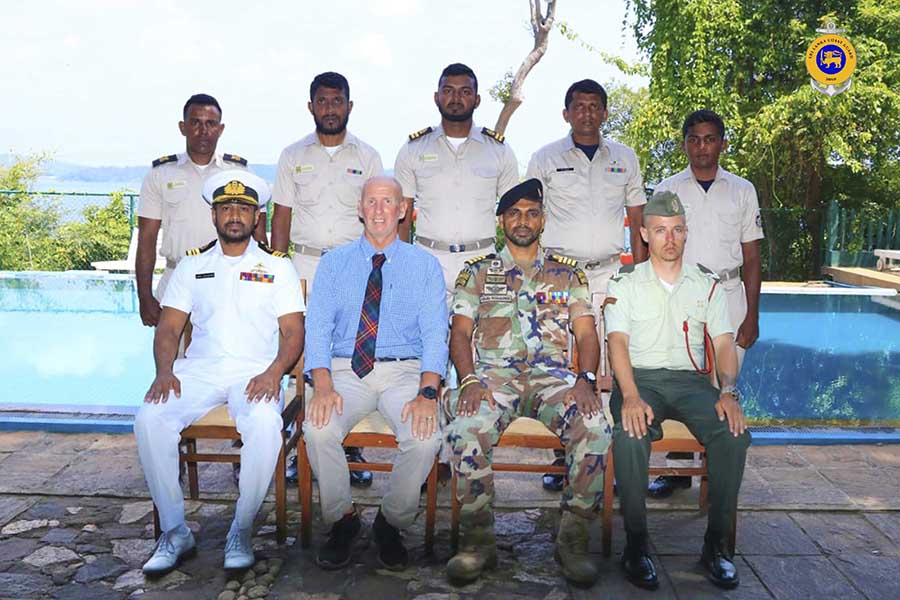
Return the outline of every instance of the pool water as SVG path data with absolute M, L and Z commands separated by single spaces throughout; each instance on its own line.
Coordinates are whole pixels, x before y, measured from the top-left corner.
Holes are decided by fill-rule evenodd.
M 135 412 L 155 374 L 152 352 L 153 329 L 142 326 L 133 278 L 126 276 L 98 277 L 97 273 L 0 273 L 0 333 L 3 339 L 3 355 L 0 361 L 0 378 L 3 382 L 0 401 L 4 408 L 41 408 L 45 410 L 129 414 Z
M 779 294 L 763 293 L 760 302 L 760 338 L 746 355 L 739 382 L 744 398 L 745 411 L 752 418 L 769 422 L 900 425 L 900 303 L 896 296 Z
M 43 410 L 130 414 L 136 411 L 155 373 L 152 355 L 153 329 L 141 325 L 133 277 L 90 273 L 0 273 L 0 332 L 2 347 L 0 402 L 3 408 L 26 408 Z M 826 289 L 824 294 L 762 293 L 760 307 L 760 338 L 747 354 L 739 383 L 746 412 L 755 422 L 829 424 L 900 424 L 900 299 L 866 295 L 834 295 L 843 291 Z

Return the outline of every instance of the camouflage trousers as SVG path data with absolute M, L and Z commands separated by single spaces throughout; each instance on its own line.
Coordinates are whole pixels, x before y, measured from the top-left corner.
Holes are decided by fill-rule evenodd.
M 528 417 L 538 420 L 559 437 L 566 451 L 567 482 L 562 495 L 562 508 L 587 518 L 593 518 L 602 498 L 604 458 L 611 441 L 611 430 L 603 414 L 586 419 L 578 411 L 574 402 L 566 402 L 565 394 L 575 382 L 574 374 L 558 371 L 552 374 L 539 370 L 518 371 L 511 368 L 478 369 L 477 374 L 493 394 L 498 406 L 492 410 L 487 402 L 482 402 L 478 413 L 472 416 L 454 416 L 458 395 L 457 389 L 450 392 L 448 411 L 452 420 L 447 426 L 447 441 L 452 451 L 452 463 L 458 477 L 456 493 L 461 506 L 461 517 L 470 518 L 481 511 L 491 511 L 495 494 L 492 464 L 492 452 L 501 435 L 517 417 Z

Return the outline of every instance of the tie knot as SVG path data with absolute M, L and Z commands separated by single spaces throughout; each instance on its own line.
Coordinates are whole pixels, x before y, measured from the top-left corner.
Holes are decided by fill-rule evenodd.
M 384 263 L 386 259 L 386 255 L 382 253 L 378 253 L 373 255 L 372 259 L 373 269 L 380 269 Z

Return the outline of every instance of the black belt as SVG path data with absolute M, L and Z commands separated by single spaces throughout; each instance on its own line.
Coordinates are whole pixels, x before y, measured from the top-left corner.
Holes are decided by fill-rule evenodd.
M 419 357 L 379 357 L 375 358 L 375 362 L 393 362 L 398 361 L 417 360 Z

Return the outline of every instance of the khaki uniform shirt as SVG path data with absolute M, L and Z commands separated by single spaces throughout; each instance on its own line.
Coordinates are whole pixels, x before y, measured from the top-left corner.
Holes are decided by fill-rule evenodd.
M 395 163 L 394 176 L 401 184 L 404 197 L 414 198 L 417 211 L 416 234 L 433 240 L 451 244 L 463 243 L 495 237 L 495 214 L 497 198 L 519 182 L 517 160 L 508 145 L 482 133 L 481 129 L 473 124 L 468 137 L 455 151 L 447 139 L 440 124 L 432 131 L 406 143 L 399 152 Z
M 475 322 L 474 342 L 479 365 L 488 365 L 493 368 L 521 368 L 522 364 L 547 371 L 559 369 L 569 372 L 568 352 L 570 323 L 580 317 L 593 314 L 586 279 L 582 271 L 568 263 L 572 261 L 561 262 L 541 249 L 533 265 L 524 269 L 516 264 L 505 246 L 498 255 L 490 255 L 466 267 L 457 278 L 452 314 L 468 317 Z
M 340 149 L 332 156 L 325 150 L 314 132 L 284 149 L 279 158 L 276 179 L 273 189 L 273 202 L 292 209 L 291 242 L 310 246 L 319 249 L 329 249 L 356 240 L 362 233 L 363 227 L 358 218 L 358 204 L 364 183 L 370 178 L 383 174 L 381 158 L 375 149 L 360 140 L 348 131 Z
M 635 266 L 634 272 L 618 275 L 610 281 L 604 313 L 607 333 L 621 332 L 629 336 L 629 355 L 633 368 L 653 369 L 694 370 L 687 349 L 683 325 L 687 322 L 691 356 L 701 369 L 704 364 L 704 324 L 712 338 L 734 331 L 729 319 L 724 290 L 720 284 L 716 286 L 711 299 L 709 295 L 715 281 L 695 266 L 684 263 L 680 276 L 671 292 L 664 288 L 648 260 Z
M 655 191 L 667 190 L 676 193 L 684 206 L 688 231 L 684 255 L 685 262 L 689 264 L 701 264 L 712 271 L 719 272 L 735 269 L 743 264 L 741 244 L 764 238 L 762 223 L 756 191 L 752 183 L 725 170 L 720 167 L 708 191 L 704 191 L 689 167 L 684 170 L 662 181 L 656 186 Z
M 159 253 L 170 261 L 178 263 L 188 250 L 207 244 L 217 236 L 211 217 L 210 206 L 202 197 L 202 188 L 207 178 L 223 170 L 239 169 L 247 170 L 242 163 L 224 159 L 222 154 L 216 153 L 209 165 L 202 169 L 193 163 L 186 153 L 178 153 L 177 160 L 162 163 L 150 170 L 143 180 L 137 211 L 137 216 L 161 221 L 162 242 Z
M 626 206 L 640 206 L 646 203 L 638 159 L 632 149 L 616 142 L 601 138 L 600 146 L 591 161 L 574 143 L 570 134 L 563 138 L 541 148 L 531 157 L 525 178 L 538 178 L 544 186 L 544 200 L 546 223 L 542 239 L 544 245 L 579 260 L 603 260 L 620 254 L 624 249 L 624 210 Z

